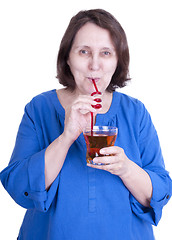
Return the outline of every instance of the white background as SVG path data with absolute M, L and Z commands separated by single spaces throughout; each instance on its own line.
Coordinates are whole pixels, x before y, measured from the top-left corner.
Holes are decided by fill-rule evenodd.
M 113 14 L 121 24 L 127 34 L 131 57 L 130 72 L 133 81 L 121 91 L 127 94 L 140 99 L 144 103 L 151 114 L 153 121 L 158 132 L 165 160 L 166 167 L 171 174 L 172 172 L 171 144 L 172 128 L 172 120 L 171 105 L 172 101 L 171 84 L 172 78 L 171 74 L 172 38 L 172 26 L 171 1 L 165 0 L 160 1 L 156 0 L 146 0 L 142 1 L 134 0 L 109 0 L 103 1 L 97 0 L 77 1 L 37 0 L 5 0 L 0 3 L 0 106 L 0 171 L 7 166 L 14 146 L 17 130 L 22 117 L 25 104 L 29 101 L 36 95 L 44 91 L 60 87 L 56 78 L 56 59 L 60 41 L 71 17 L 79 11 L 84 9 L 97 8 L 103 8 Z M 16 239 L 25 211 L 13 201 L 0 184 L 0 239 L 11 240 Z M 172 200 L 164 208 L 162 218 L 158 226 L 154 228 L 155 235 L 157 240 L 163 240 L 172 236 Z

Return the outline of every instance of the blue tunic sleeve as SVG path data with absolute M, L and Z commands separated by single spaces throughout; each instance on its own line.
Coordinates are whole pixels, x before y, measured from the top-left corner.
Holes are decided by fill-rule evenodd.
M 142 103 L 139 108 L 140 113 L 139 140 L 140 157 L 141 161 L 142 167 L 149 175 L 152 182 L 153 192 L 150 204 L 152 208 L 147 208 L 143 206 L 131 195 L 130 198 L 132 209 L 135 214 L 142 219 L 148 221 L 153 225 L 157 225 L 160 219 L 162 214 L 162 210 L 163 206 L 167 204 L 172 194 L 172 182 L 169 176 L 169 174 L 165 169 L 164 162 L 157 133 L 153 124 L 150 115 Z
M 44 160 L 46 147 L 43 148 L 40 143 L 38 133 L 35 126 L 36 117 L 33 113 L 33 104 L 32 102 L 26 105 L 25 110 L 18 132 L 14 149 L 9 164 L 0 174 L 0 178 L 4 187 L 16 202 L 23 207 L 28 209 L 35 208 L 40 211 L 46 212 L 51 204 L 57 191 L 58 184 L 59 180 L 59 175 L 55 180 L 48 191 L 45 188 Z

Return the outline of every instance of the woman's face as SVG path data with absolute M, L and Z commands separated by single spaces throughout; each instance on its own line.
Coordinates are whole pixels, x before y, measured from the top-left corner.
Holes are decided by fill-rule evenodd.
M 98 26 L 92 23 L 86 23 L 77 33 L 74 40 L 71 50 L 69 54 L 68 64 L 73 75 L 76 83 L 76 91 L 80 94 L 90 94 L 95 90 L 92 81 L 93 78 L 97 85 L 99 91 L 104 92 L 108 86 L 114 73 L 116 69 L 118 60 L 115 49 L 109 31 Z

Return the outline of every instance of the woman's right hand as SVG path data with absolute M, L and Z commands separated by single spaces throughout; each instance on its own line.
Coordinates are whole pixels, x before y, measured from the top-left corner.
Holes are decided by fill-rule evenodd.
M 97 110 L 95 109 L 91 106 L 96 104 L 95 100 L 94 102 L 94 97 L 85 95 L 79 95 L 71 104 L 70 102 L 68 106 L 65 110 L 65 124 L 64 133 L 66 137 L 67 135 L 68 140 L 72 142 L 70 143 L 73 143 L 83 131 L 84 128 L 88 126 L 91 126 L 91 119 L 90 112 L 93 112 L 95 116 L 95 114 L 100 110 Z
M 85 127 L 91 125 L 91 116 L 90 112 L 94 112 L 94 116 L 98 111 L 91 106 L 96 104 L 93 97 L 89 96 L 82 96 L 84 95 L 77 97 L 73 102 L 69 103 L 68 107 L 65 110 L 65 123 L 64 132 L 49 145 L 46 150 L 45 155 L 45 182 L 46 188 L 47 190 L 59 173 L 64 163 L 68 150 L 73 142 L 75 141 L 82 132 Z

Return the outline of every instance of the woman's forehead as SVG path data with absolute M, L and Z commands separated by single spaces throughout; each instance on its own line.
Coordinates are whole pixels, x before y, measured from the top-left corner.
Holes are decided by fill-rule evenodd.
M 83 46 L 86 46 L 92 48 L 112 48 L 114 47 L 110 33 L 107 29 L 102 28 L 97 25 L 93 23 L 87 23 L 82 27 L 80 28 L 78 32 L 77 32 L 73 43 L 73 47 L 76 48 Z

